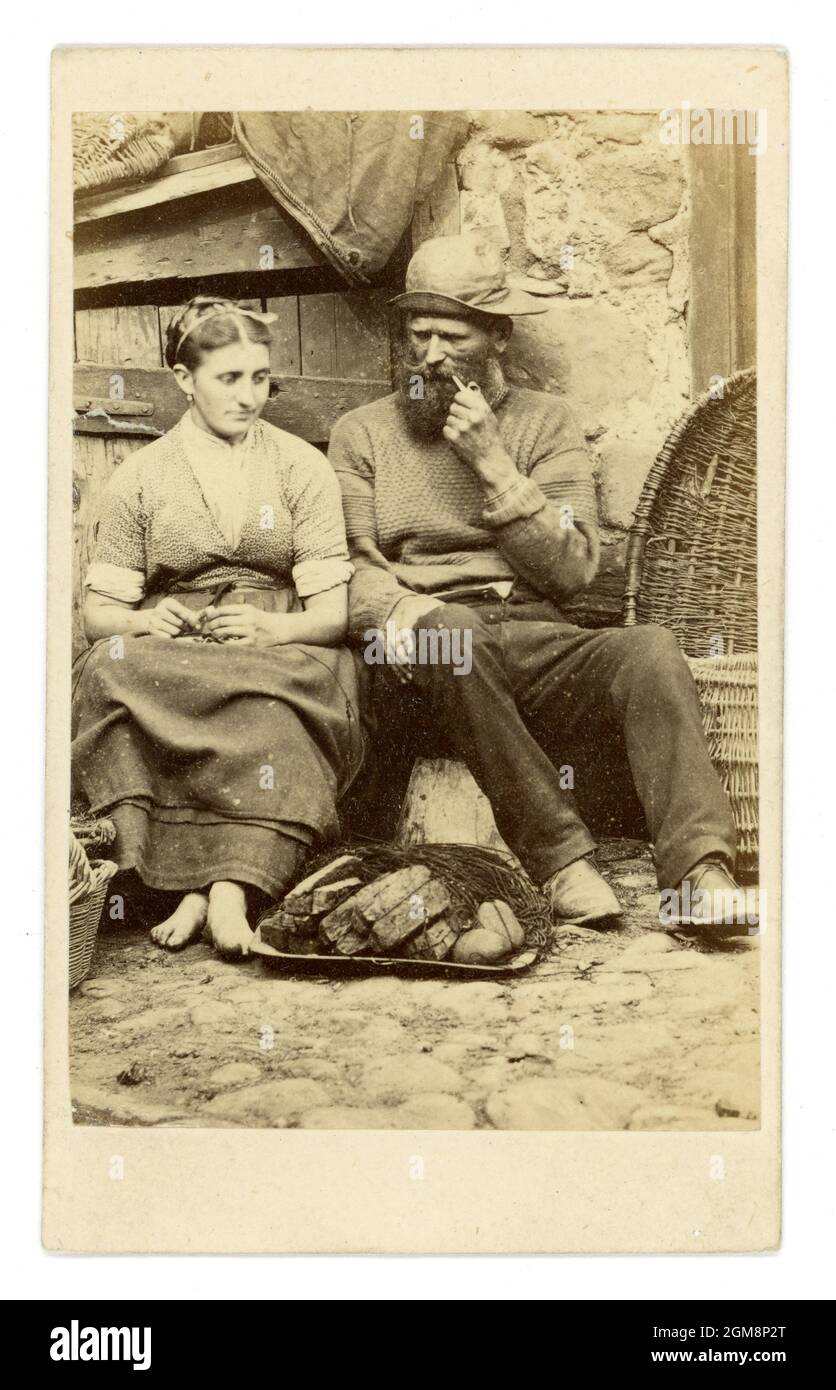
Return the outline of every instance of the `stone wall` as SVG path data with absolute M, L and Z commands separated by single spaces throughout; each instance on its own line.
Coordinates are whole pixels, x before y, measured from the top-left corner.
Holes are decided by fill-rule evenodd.
M 507 362 L 509 377 L 516 383 L 564 395 L 575 412 L 595 460 L 603 545 L 602 571 L 584 605 L 587 622 L 618 620 L 627 531 L 644 477 L 671 426 L 689 404 L 690 384 L 686 320 L 689 280 L 687 172 L 680 147 L 660 142 L 658 113 L 530 112 L 471 112 L 471 134 L 458 159 L 462 228 L 495 227 L 508 248 L 511 269 L 551 283 L 548 313 L 517 320 Z

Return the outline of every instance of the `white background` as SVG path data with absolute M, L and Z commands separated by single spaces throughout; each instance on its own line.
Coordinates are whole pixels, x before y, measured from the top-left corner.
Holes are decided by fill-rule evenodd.
M 836 512 L 834 501 L 834 168 L 833 31 L 828 9 L 736 0 L 733 6 L 657 3 L 581 6 L 492 5 L 431 0 L 306 6 L 307 28 L 288 5 L 238 7 L 216 18 L 209 6 L 83 4 L 76 1 L 48 28 L 43 5 L 17 6 L 3 66 L 2 254 L 0 288 L 4 346 L 3 508 L 0 512 L 0 556 L 5 571 L 0 626 L 0 686 L 4 702 L 0 853 L 3 1103 L 4 1272 L 0 1292 L 4 1298 L 223 1298 L 356 1299 L 624 1299 L 820 1299 L 833 1297 L 834 1025 L 836 1018 L 833 787 Z M 42 875 L 47 378 L 49 54 L 57 44 L 322 44 L 489 44 L 764 45 L 788 48 L 791 62 L 791 309 L 787 537 L 784 974 L 785 1136 L 784 1237 L 782 1251 L 759 1256 L 409 1257 L 74 1257 L 45 1253 L 40 1246 Z

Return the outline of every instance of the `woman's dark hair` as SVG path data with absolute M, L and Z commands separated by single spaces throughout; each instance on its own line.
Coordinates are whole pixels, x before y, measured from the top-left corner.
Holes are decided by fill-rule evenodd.
M 180 362 L 191 372 L 200 364 L 205 354 L 213 350 L 241 342 L 244 337 L 250 342 L 270 346 L 271 337 L 268 325 L 248 315 L 244 308 L 232 300 L 199 294 L 177 312 L 167 327 L 165 338 L 165 360 L 170 369 Z

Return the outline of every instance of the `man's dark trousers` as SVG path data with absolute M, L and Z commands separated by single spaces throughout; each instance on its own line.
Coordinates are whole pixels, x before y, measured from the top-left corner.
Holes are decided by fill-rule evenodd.
M 499 832 L 537 883 L 596 847 L 586 823 L 601 831 L 650 839 L 660 887 L 676 887 L 699 860 L 717 856 L 733 869 L 736 848 L 732 811 L 708 755 L 695 685 L 672 633 L 658 626 L 592 630 L 572 626 L 549 602 L 516 603 L 487 597 L 460 603 L 444 603 L 421 619 L 420 628 L 471 630 L 472 670 L 457 675 L 453 664 L 414 664 L 412 682 L 401 685 L 389 665 L 368 667 L 373 759 L 359 811 L 352 814 L 353 826 L 372 834 L 391 834 L 391 816 L 401 804 L 414 756 L 444 752 L 464 760 L 491 804 Z

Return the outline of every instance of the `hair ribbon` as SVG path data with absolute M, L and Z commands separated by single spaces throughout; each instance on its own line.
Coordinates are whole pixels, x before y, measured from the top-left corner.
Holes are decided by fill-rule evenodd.
M 187 327 L 183 331 L 178 340 L 174 355 L 176 361 L 185 338 L 198 327 L 216 318 L 223 317 L 246 317 L 265 324 L 269 324 L 277 321 L 278 315 L 272 312 L 262 312 L 236 306 L 232 307 L 219 306 L 209 312 L 198 317 Z

